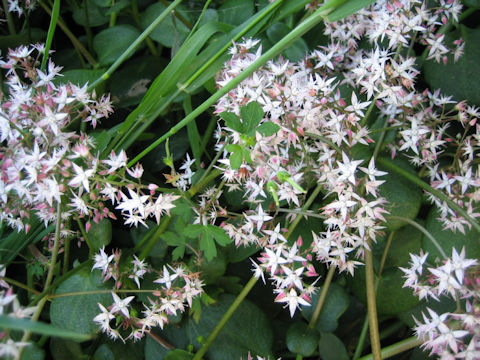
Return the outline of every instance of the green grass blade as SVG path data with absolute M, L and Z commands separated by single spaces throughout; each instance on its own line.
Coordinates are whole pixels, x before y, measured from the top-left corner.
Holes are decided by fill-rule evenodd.
M 26 319 L 20 319 L 9 317 L 4 315 L 0 315 L 0 329 L 21 330 L 39 334 L 43 335 L 56 337 L 69 339 L 80 342 L 90 340 L 93 336 L 89 334 L 84 334 L 71 331 L 64 329 L 58 328 L 46 323 L 38 322 L 34 322 L 30 320 Z
M 89 91 L 93 90 L 98 84 L 108 79 L 115 70 L 120 66 L 149 35 L 175 8 L 183 1 L 181 0 L 176 0 L 168 6 L 143 32 L 107 70 L 101 77 L 91 84 L 88 88 Z
M 53 39 L 60 11 L 60 0 L 55 0 L 53 6 L 51 18 L 45 45 L 45 51 L 43 55 L 41 66 L 41 70 L 44 71 L 46 67 L 48 58 L 49 58 L 49 53 Z
M 343 4 L 327 15 L 327 21 L 332 22 L 340 20 L 344 18 L 373 3 L 376 0 L 349 0 Z
M 200 152 L 201 138 L 195 121 L 193 121 L 187 125 L 187 132 L 192 152 L 195 159 L 195 164 L 197 167 L 197 169 L 200 169 L 201 159 L 202 153 Z M 188 94 L 184 101 L 183 105 L 185 114 L 188 114 L 192 112 L 191 98 Z
M 290 32 L 269 50 L 256 60 L 246 69 L 242 73 L 219 90 L 177 124 L 171 128 L 168 132 L 154 142 L 133 159 L 129 162 L 128 166 L 131 166 L 145 156 L 156 147 L 168 138 L 177 132 L 219 100 L 223 96 L 233 89 L 261 66 L 265 64 L 269 60 L 276 56 L 295 40 L 300 37 L 323 20 L 325 16 L 326 9 L 330 9 L 331 5 L 328 2 L 325 6 L 320 8 Z
M 128 148 L 138 137 L 173 100 L 192 83 L 197 80 L 195 88 L 201 85 L 219 70 L 223 62 L 221 58 L 231 45 L 232 41 L 236 41 L 259 24 L 263 25 L 268 18 L 283 2 L 279 0 L 265 8 L 244 23 L 233 29 L 230 25 L 217 23 L 208 23 L 201 27 L 189 40 L 184 43 L 179 51 L 164 71 L 157 77 L 140 104 L 127 118 L 120 129 L 120 133 L 115 138 L 106 153 L 113 149 Z M 193 50 L 199 51 L 210 38 L 201 33 L 202 30 L 208 34 L 209 26 L 214 26 L 219 28 L 221 32 L 229 33 L 209 46 L 197 57 Z M 162 97 L 168 93 L 167 89 L 174 93 L 166 99 Z M 152 114 L 145 112 L 146 108 L 155 110 Z M 143 123 L 140 128 L 134 130 L 142 121 Z M 193 64 L 194 68 L 187 71 Z M 193 91 L 189 86 L 188 91 Z M 204 64 L 199 68 L 199 64 Z M 208 71 L 208 75 L 204 74 Z

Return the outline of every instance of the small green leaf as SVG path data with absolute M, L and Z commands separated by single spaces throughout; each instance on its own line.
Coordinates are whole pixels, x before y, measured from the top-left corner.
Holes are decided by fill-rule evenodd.
M 184 257 L 185 251 L 185 246 L 183 245 L 181 245 L 177 247 L 172 251 L 172 258 L 174 261 L 180 259 Z
M 243 122 L 244 129 L 244 133 L 250 135 L 257 127 L 260 122 L 263 118 L 264 114 L 263 110 L 259 103 L 253 101 L 240 108 L 241 117 Z
M 200 248 L 204 253 L 207 259 L 207 261 L 211 261 L 217 254 L 217 251 L 215 243 L 212 237 L 208 233 L 204 233 L 200 241 Z
M 240 168 L 240 167 L 242 164 L 242 153 L 240 152 L 235 152 L 231 154 L 229 158 L 231 168 L 235 170 Z
M 343 342 L 336 336 L 332 333 L 324 333 L 322 332 L 320 336 L 319 347 L 319 354 L 322 360 L 349 360 L 348 352 Z
M 262 123 L 257 129 L 258 132 L 262 135 L 266 137 L 274 135 L 279 129 L 280 131 L 280 126 L 272 122 L 267 121 L 267 122 Z
M 243 125 L 238 116 L 231 112 L 227 112 L 225 111 L 221 113 L 220 112 L 220 117 L 224 120 L 226 125 L 231 129 L 240 133 L 243 133 Z
M 131 44 L 133 42 L 140 36 L 140 31 L 134 27 L 129 25 L 117 25 L 101 31 L 94 37 L 93 44 L 94 49 L 98 56 L 100 65 L 109 65 L 116 61 Z
M 202 234 L 204 230 L 203 231 L 204 226 L 203 225 L 195 224 L 191 224 L 187 226 L 184 231 L 184 235 L 190 238 L 195 238 Z
M 303 356 L 311 356 L 316 349 L 319 339 L 319 333 L 314 329 L 309 328 L 307 324 L 303 322 L 294 322 L 289 328 L 287 332 L 286 341 L 287 346 L 290 351 L 296 354 L 299 354 Z
M 211 225 L 207 225 L 207 230 L 211 233 L 215 240 L 219 245 L 223 246 L 227 245 L 232 242 L 232 240 L 227 234 L 224 229 L 221 228 L 217 226 Z

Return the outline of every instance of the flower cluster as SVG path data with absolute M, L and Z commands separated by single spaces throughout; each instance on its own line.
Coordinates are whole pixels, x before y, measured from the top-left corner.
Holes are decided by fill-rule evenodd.
M 427 47 L 427 59 L 433 59 L 438 62 L 447 62 L 447 54 L 454 52 L 454 59 L 457 60 L 463 52 L 464 42 L 460 39 L 454 42 L 455 48 L 450 49 L 445 40 L 445 35 L 436 31 L 441 27 L 445 25 L 450 21 L 457 21 L 463 5 L 457 0 L 436 0 L 427 5 L 425 1 L 417 0 L 383 0 L 375 2 L 371 5 L 342 20 L 333 22 L 326 22 L 325 34 L 331 37 L 333 41 L 343 43 L 351 49 L 356 49 L 361 39 L 366 38 L 372 43 L 381 43 L 389 50 L 396 50 L 403 47 L 409 47 L 415 41 Z
M 459 253 L 453 248 L 452 257 L 444 260 L 442 265 L 437 267 L 428 267 L 428 274 L 424 268 L 429 254 L 411 255 L 410 268 L 402 268 L 405 274 L 405 287 L 410 287 L 419 298 L 432 298 L 438 301 L 440 297 L 449 297 L 457 301 L 457 309 L 453 312 L 444 313 L 439 315 L 434 310 L 427 308 L 428 314 L 422 313 L 423 321 L 415 319 L 416 325 L 415 330 L 417 334 L 424 342 L 423 346 L 442 359 L 471 359 L 478 358 L 480 354 L 480 314 L 479 310 L 480 300 L 479 294 L 480 282 L 478 260 L 465 258 L 465 248 Z
M 384 182 L 377 179 L 386 173 L 376 169 L 374 159 L 369 162 L 368 167 L 361 167 L 363 160 L 356 160 L 350 150 L 357 144 L 369 145 L 372 141 L 362 120 L 371 102 L 361 102 L 354 92 L 345 100 L 338 90 L 339 81 L 329 75 L 329 67 L 317 62 L 314 55 L 305 61 L 294 63 L 285 60 L 271 61 L 219 101 L 215 112 L 222 114 L 225 110 L 240 116 L 245 103 L 257 102 L 261 107 L 264 116 L 258 129 L 268 126 L 274 131 L 261 132 L 257 131 L 253 139 L 228 126 L 219 129 L 217 148 L 223 148 L 227 142 L 245 149 L 249 154 L 238 169 L 231 167 L 231 147 L 225 146 L 224 158 L 219 161 L 223 169 L 227 187 L 231 189 L 242 189 L 248 202 L 259 205 L 244 214 L 241 222 L 225 223 L 224 228 L 237 245 L 257 244 L 265 249 L 256 268 L 257 275 L 260 268 L 267 271 L 277 288 L 277 301 L 286 303 L 292 315 L 299 304 L 305 304 L 315 287 L 304 282 L 303 278 L 317 275 L 310 260 L 301 256 L 297 245 L 288 246 L 280 230 L 282 221 L 285 228 L 299 215 L 311 215 L 301 210 L 306 200 L 306 189 L 313 183 L 319 184 L 328 201 L 314 216 L 325 218 L 326 231 L 313 234 L 313 244 L 307 251 L 318 260 L 354 274 L 354 267 L 360 263 L 349 256 L 350 252 L 361 259 L 369 240 L 374 240 L 381 229 L 380 222 L 384 220 L 383 199 L 378 197 L 377 189 Z M 240 73 L 261 54 L 261 47 L 255 52 L 248 51 L 258 42 L 249 40 L 231 49 L 233 56 L 216 81 L 220 87 Z M 288 214 L 286 218 L 275 217 L 268 211 Z M 275 203 L 268 203 L 268 194 L 273 198 Z M 266 211 L 263 204 L 267 204 L 271 208 Z
M 4 316 L 5 315 L 18 319 L 31 318 L 36 309 L 35 307 L 31 307 L 25 308 L 21 306 L 17 298 L 9 284 L 3 280 L 7 269 L 3 266 L 0 266 L 0 292 L 0 315 Z M 10 335 L 10 331 L 5 329 L 0 332 L 0 358 L 18 358 L 22 349 L 26 346 L 31 345 L 27 342 L 23 342 L 13 339 Z
M 169 266 L 163 266 L 163 270 L 159 276 L 154 282 L 160 284 L 159 288 L 152 290 L 152 297 L 148 299 L 148 304 L 143 303 L 143 317 L 138 317 L 138 312 L 130 305 L 136 296 L 121 297 L 114 291 L 120 289 L 124 283 L 123 279 L 127 277 L 134 280 L 135 284 L 140 288 L 140 281 L 147 272 L 151 272 L 144 260 L 139 260 L 136 256 L 129 267 L 120 271 L 120 252 L 116 251 L 108 256 L 102 248 L 95 258 L 95 262 L 91 270 L 100 269 L 105 281 L 111 278 L 115 279 L 115 290 L 112 291 L 113 303 L 108 307 L 98 303 L 101 312 L 92 320 L 100 326 L 101 331 L 113 339 L 120 339 L 124 341 L 131 338 L 136 341 L 142 338 L 152 328 L 157 326 L 162 327 L 169 322 L 169 316 L 175 316 L 184 312 L 187 305 L 191 308 L 194 298 L 202 294 L 203 284 L 199 278 L 199 273 L 192 273 L 185 267 L 181 265 Z
M 35 67 L 43 51 L 41 46 L 23 47 L 10 51 L 7 60 L 0 63 L 1 68 L 7 69 L 8 98 L 1 101 L 0 112 L 0 201 L 3 210 L 0 214 L 0 219 L 15 229 L 28 231 L 33 214 L 47 224 L 56 220 L 56 203 L 69 204 L 62 209 L 62 221 L 72 217 L 79 219 L 86 218 L 97 222 L 106 217 L 115 218 L 114 213 L 105 205 L 108 200 L 119 209 L 129 225 L 145 224 L 145 218 L 154 217 L 158 222 L 163 214 L 168 213 L 177 197 L 169 194 L 154 196 L 157 186 L 153 184 L 144 187 L 140 182 L 143 170 L 139 164 L 134 168 L 128 168 L 126 152 L 111 153 L 108 159 L 100 160 L 95 145 L 95 139 L 85 134 L 78 135 L 72 131 L 74 126 L 80 122 L 87 122 L 95 126 L 99 120 L 106 117 L 112 112 L 109 97 L 103 96 L 99 99 L 87 92 L 87 85 L 80 87 L 70 83 L 61 83 L 58 77 L 61 69 L 50 62 L 47 69 L 43 71 Z
M 25 13 L 29 14 L 28 13 L 33 11 L 35 9 L 37 1 L 35 0 L 8 0 L 8 11 L 14 13 L 16 12 L 19 16 L 23 15 Z

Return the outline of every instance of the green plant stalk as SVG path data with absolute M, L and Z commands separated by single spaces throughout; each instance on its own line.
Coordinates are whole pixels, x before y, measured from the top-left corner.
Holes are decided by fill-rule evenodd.
M 111 74 L 119 67 L 150 34 L 183 0 L 176 0 L 168 6 L 142 33 L 122 54 L 106 71 L 102 76 L 91 84 L 88 88 L 89 91 L 93 90 L 97 85 L 106 80 L 110 78 Z
M 480 226 L 477 221 L 470 216 L 464 209 L 454 202 L 446 195 L 440 191 L 435 189 L 422 180 L 416 176 L 409 173 L 385 158 L 376 159 L 379 163 L 405 178 L 412 183 L 416 185 L 435 196 L 439 199 L 447 203 L 450 208 L 455 211 L 462 216 L 480 233 Z
M 82 236 L 87 244 L 87 245 L 89 248 L 89 256 L 92 257 L 93 257 L 94 251 L 92 243 L 91 243 L 87 234 L 84 227 L 83 223 L 78 219 L 77 220 L 78 226 L 82 235 Z
M 148 239 L 147 243 L 140 253 L 139 258 L 141 260 L 146 258 L 157 242 L 161 234 L 166 231 L 172 219 L 172 217 L 166 217 L 161 223 L 160 225 L 152 236 Z
M 323 187 L 322 184 L 318 184 L 315 188 L 314 190 L 307 200 L 302 208 L 302 211 L 305 211 L 309 209 L 313 202 L 320 193 Z M 284 237 L 287 238 L 290 236 L 296 227 L 300 222 L 302 218 L 301 216 L 297 216 L 290 226 L 289 227 L 287 232 L 286 232 Z
M 136 0 L 132 0 L 131 2 L 132 10 L 132 15 L 135 22 L 138 27 L 141 27 L 141 25 L 139 13 L 138 8 L 138 4 Z M 153 56 L 158 57 L 159 53 L 155 45 L 151 39 L 151 38 L 147 37 L 145 40 L 146 44 Z
M 222 170 L 214 169 L 208 176 L 202 177 L 200 181 L 195 185 L 190 188 L 186 193 L 188 196 L 192 197 L 204 187 L 211 181 L 222 174 Z
M 44 71 L 46 67 L 47 63 L 47 59 L 49 58 L 49 54 L 53 38 L 58 20 L 58 18 L 60 11 L 60 0 L 55 0 L 53 5 L 47 37 L 45 45 L 45 51 L 43 55 L 41 66 L 41 70 Z
M 405 351 L 409 350 L 422 344 L 423 342 L 415 337 L 409 338 L 384 348 L 381 352 L 381 359 L 385 359 L 401 353 Z M 373 354 L 368 355 L 363 357 L 358 360 L 374 360 L 375 358 Z
M 263 65 L 269 60 L 276 56 L 295 40 L 300 37 L 323 20 L 324 18 L 334 7 L 331 3 L 340 4 L 344 2 L 340 0 L 335 0 L 329 2 L 317 10 L 303 22 L 290 32 L 270 49 L 256 60 L 239 75 L 211 96 L 182 120 L 174 126 L 166 133 L 145 149 L 133 159 L 129 162 L 128 167 L 132 166 L 160 144 L 168 138 L 176 133 L 218 101 L 223 96 L 240 84 L 244 80 L 254 73 L 257 69 Z
M 228 321 L 243 300 L 259 279 L 254 276 L 252 277 L 242 290 L 233 303 L 216 326 L 205 342 L 200 350 L 194 356 L 193 360 L 200 360 Z M 321 184 L 318 184 L 303 206 L 301 210 L 307 210 L 311 206 L 313 202 L 320 192 L 322 188 Z M 290 225 L 288 230 L 284 237 L 288 238 L 301 220 L 301 216 L 297 216 L 294 221 Z
M 8 10 L 9 7 L 8 4 L 7 0 L 3 0 L 3 7 L 6 15 L 7 23 L 10 35 L 15 35 L 16 33 L 14 21 L 12 15 Z
M 369 319 L 368 314 L 365 318 L 357 345 L 352 360 L 356 360 L 360 357 L 363 350 L 369 324 Z M 375 294 L 377 293 L 380 277 L 383 271 L 384 267 L 387 257 L 395 232 L 393 231 L 388 235 L 387 243 L 383 252 L 378 273 L 379 277 L 375 281 Z
M 368 246 L 370 250 L 366 250 L 365 256 L 366 276 L 366 283 L 367 305 L 369 322 L 370 336 L 371 346 L 374 360 L 382 360 L 381 351 L 381 347 L 379 335 L 378 324 L 378 319 L 376 306 L 375 283 L 374 279 L 373 262 L 373 258 L 371 250 L 371 238 L 368 241 Z
M 322 287 L 319 299 L 311 319 L 308 325 L 309 328 L 314 329 L 318 320 L 320 314 L 324 304 L 328 290 L 333 278 L 334 274 L 335 274 L 336 266 L 332 265 L 329 270 L 326 277 L 325 281 Z
M 193 360 L 198 360 L 202 359 L 208 349 L 223 328 L 245 298 L 253 287 L 257 282 L 259 278 L 252 277 L 245 286 L 219 322 L 217 324 L 212 332 L 205 341 L 200 349 L 193 358 Z
M 203 18 L 212 0 L 207 0 L 204 5 L 200 14 L 200 15 L 197 20 L 193 27 L 189 33 L 185 41 L 187 41 L 191 36 L 197 29 Z
M 162 113 L 171 103 L 176 98 L 191 84 L 210 66 L 221 56 L 228 50 L 232 43 L 240 38 L 244 35 L 266 16 L 276 9 L 281 4 L 283 0 L 277 0 L 262 11 L 261 15 L 256 18 L 237 34 L 221 49 L 202 66 L 183 84 L 171 95 L 166 99 L 158 109 L 136 130 L 134 130 L 137 124 L 133 124 L 132 128 L 124 134 L 119 135 L 121 138 L 116 137 L 113 141 L 116 150 L 118 151 L 120 147 L 127 149 L 138 137 L 142 133 L 148 128 L 158 115 Z M 210 105 L 203 110 L 195 116 L 192 120 L 205 111 Z M 186 122 L 182 127 L 178 128 L 181 129 L 186 125 Z M 133 135 L 130 132 L 135 131 Z
M 68 28 L 61 18 L 59 16 L 57 23 L 58 25 L 67 36 L 70 40 L 79 53 L 84 56 L 87 61 L 94 67 L 96 67 L 97 63 L 93 57 L 89 52 L 79 41 L 75 36 Z M 48 6 L 39 0 L 38 2 L 45 11 L 52 17 L 52 12 Z
M 83 5 L 85 19 L 85 23 L 84 27 L 87 37 L 88 50 L 93 51 L 93 34 L 89 23 L 88 6 L 88 0 L 83 0 Z
M 394 238 L 395 231 L 391 231 L 387 239 L 387 240 L 384 251 L 383 252 L 379 268 L 378 273 L 379 277 L 382 273 L 385 265 L 389 250 L 393 241 L 393 236 Z
M 359 338 L 352 360 L 357 360 L 360 356 L 363 350 L 368 330 L 369 321 L 368 317 L 368 313 L 364 320 Z
M 49 267 L 46 280 L 44 286 L 44 291 L 48 291 L 52 282 L 57 258 L 60 246 L 61 217 L 61 203 L 60 200 L 57 204 L 57 219 L 55 231 L 54 247 L 52 252 L 52 256 Z M 46 295 L 41 298 L 33 315 L 32 316 L 32 321 L 37 321 L 39 318 L 44 306 L 48 300 L 48 296 Z M 31 330 L 24 333 L 21 342 L 28 342 L 31 336 Z
M 40 294 L 40 292 L 20 282 L 10 278 L 6 277 L 0 277 L 0 280 L 2 280 L 13 285 L 23 289 L 31 293 L 38 295 Z
M 117 18 L 117 12 L 112 12 L 110 16 L 109 23 L 109 27 L 111 27 L 115 26 Z
M 64 274 L 68 272 L 68 271 L 70 256 L 71 239 L 72 238 L 68 237 L 64 240 L 64 249 L 63 264 L 63 268 L 62 273 Z
M 406 222 L 412 226 L 413 226 L 423 233 L 432 243 L 437 249 L 440 253 L 444 259 L 448 259 L 448 257 L 437 241 L 428 230 L 424 228 L 424 227 L 413 220 L 410 219 L 405 217 L 397 216 L 388 216 L 389 219 L 396 220 L 400 220 Z

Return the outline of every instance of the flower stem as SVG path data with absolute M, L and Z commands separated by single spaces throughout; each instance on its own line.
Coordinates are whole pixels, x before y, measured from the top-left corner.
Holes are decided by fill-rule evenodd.
M 52 282 L 57 258 L 60 246 L 61 215 L 61 203 L 60 200 L 57 204 L 57 219 L 55 231 L 54 247 L 52 253 L 52 257 L 50 263 L 46 280 L 44 286 L 44 292 L 48 290 Z M 32 316 L 32 321 L 36 322 L 39 318 L 44 306 L 48 300 L 48 296 L 46 293 L 41 299 L 37 305 L 35 312 Z M 31 336 L 31 330 L 24 333 L 21 342 L 28 342 Z
M 428 230 L 424 228 L 424 227 L 413 220 L 410 219 L 405 217 L 399 216 L 388 216 L 389 219 L 396 220 L 400 220 L 406 222 L 412 226 L 413 226 L 423 233 L 432 243 L 437 249 L 440 253 L 444 259 L 447 259 L 448 257 L 437 241 Z
M 381 352 L 380 359 L 385 359 L 401 353 L 411 349 L 422 344 L 423 342 L 415 337 L 409 338 L 384 348 Z M 359 359 L 360 360 L 371 360 L 375 359 L 374 354 L 370 354 Z
M 391 161 L 387 159 L 383 158 L 378 158 L 377 161 L 384 166 L 405 178 L 409 181 L 430 193 L 439 199 L 447 203 L 450 208 L 462 216 L 480 233 L 480 224 L 473 218 L 461 207 L 453 201 L 446 195 L 442 192 L 435 189 L 425 182 L 416 176 L 408 172 L 396 165 Z
M 198 352 L 194 356 L 193 360 L 198 360 L 202 359 L 208 349 L 223 328 L 239 306 L 259 279 L 255 277 L 252 277 L 245 286 L 222 318 L 217 324 L 212 332 L 208 337 Z
M 373 266 L 373 258 L 371 250 L 371 239 L 368 239 L 368 244 L 369 250 L 366 250 L 365 256 L 366 274 L 366 283 L 367 303 L 369 323 L 370 333 L 371 346 L 374 360 L 382 360 L 381 353 L 381 347 L 379 335 L 378 323 L 378 319 L 376 305 L 375 284 Z
M 88 51 L 82 44 L 68 28 L 64 22 L 63 22 L 59 16 L 57 23 L 58 25 L 67 36 L 70 40 L 78 52 L 83 55 L 88 62 L 94 67 L 98 64 Z M 39 3 L 44 10 L 52 17 L 52 12 L 48 6 L 39 0 Z
M 200 350 L 194 356 L 193 360 L 199 360 L 201 359 L 227 322 L 231 317 L 245 297 L 246 297 L 258 280 L 254 275 L 252 277 L 242 290 L 233 303 L 216 326 L 205 342 Z M 307 210 L 312 204 L 322 189 L 322 185 L 319 183 L 307 200 L 301 210 Z M 288 238 L 299 223 L 302 217 L 297 216 L 290 226 L 284 238 Z
M 311 330 L 315 328 L 317 322 L 325 301 L 328 290 L 334 275 L 335 274 L 336 266 L 332 265 L 329 270 L 326 277 L 325 281 L 322 287 L 319 299 L 311 319 L 308 325 Z

